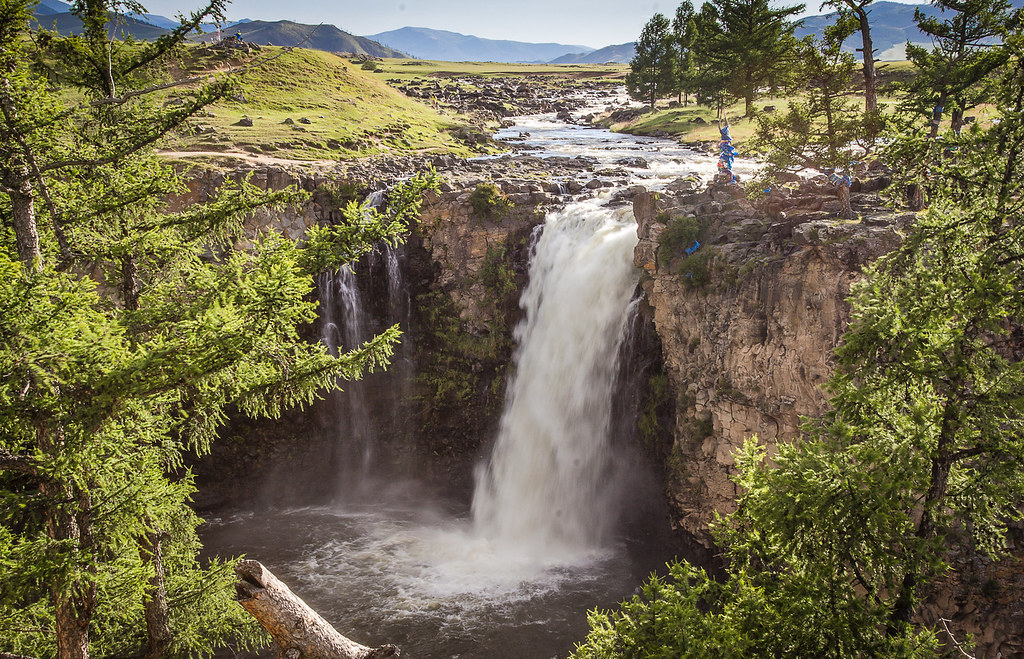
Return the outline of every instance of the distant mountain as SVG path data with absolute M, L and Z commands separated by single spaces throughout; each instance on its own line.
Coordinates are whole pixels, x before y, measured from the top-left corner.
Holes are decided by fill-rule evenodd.
M 140 40 L 154 40 L 170 31 L 133 18 L 127 18 L 123 17 L 119 20 L 113 20 L 113 16 L 108 26 L 112 35 L 116 35 L 122 38 L 128 36 Z M 53 30 L 63 35 L 78 34 L 82 33 L 82 22 L 78 17 L 68 12 L 56 13 L 43 13 L 38 11 L 44 3 L 40 3 L 36 8 L 35 20 L 41 28 Z M 50 5 L 63 4 L 49 0 L 46 4 Z
M 367 37 L 422 59 L 449 61 L 537 62 L 545 62 L 571 52 L 590 52 L 594 50 L 585 46 L 568 45 L 553 43 L 531 43 L 514 41 L 485 39 L 448 31 L 414 27 L 405 27 L 400 29 L 371 35 Z
M 880 0 L 868 6 L 872 40 L 876 58 L 883 60 L 905 60 L 905 46 L 906 42 L 931 46 L 931 40 L 916 27 L 914 20 L 915 9 L 919 8 L 926 16 L 937 16 L 941 15 L 938 9 L 930 5 L 912 5 Z M 813 34 L 820 37 L 825 26 L 835 21 L 836 13 L 805 17 L 795 33 L 798 38 Z M 856 32 L 844 42 L 843 49 L 860 56 L 856 49 L 861 47 L 860 32 Z M 1024 0 L 1011 0 L 1011 5 L 1015 7 L 1024 6 Z
M 587 53 L 573 53 L 565 55 L 550 61 L 551 64 L 592 64 L 615 63 L 629 63 L 635 55 L 635 42 L 609 46 Z
M 70 12 L 71 8 L 70 4 L 56 0 L 41 0 L 34 9 L 34 14 L 38 16 L 41 15 L 50 15 Z
M 407 58 L 406 54 L 384 46 L 370 39 L 352 35 L 328 24 L 317 26 L 285 21 L 270 22 L 256 20 L 233 25 L 230 33 L 239 32 L 244 40 L 261 45 L 290 46 L 301 44 L 305 48 L 334 52 L 349 52 L 377 57 Z M 210 36 L 204 34 L 204 41 Z

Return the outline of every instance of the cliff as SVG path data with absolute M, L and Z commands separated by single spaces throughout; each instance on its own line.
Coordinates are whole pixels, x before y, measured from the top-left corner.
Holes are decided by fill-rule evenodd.
M 823 388 L 834 367 L 833 353 L 849 320 L 848 292 L 866 264 L 896 247 L 913 215 L 893 213 L 879 206 L 876 196 L 862 192 L 851 195 L 858 221 L 836 219 L 838 206 L 832 186 L 805 182 L 793 190 L 778 190 L 752 204 L 737 186 L 711 186 L 699 192 L 696 181 L 678 181 L 662 194 L 644 193 L 633 199 L 640 240 L 635 251 L 635 265 L 646 270 L 642 284 L 663 349 L 665 370 L 675 408 L 672 444 L 665 465 L 668 495 L 676 524 L 710 545 L 707 529 L 715 514 L 733 511 L 737 488 L 729 478 L 734 472 L 733 452 L 754 433 L 770 446 L 798 436 L 802 417 L 820 416 L 827 408 L 828 392 Z M 1024 613 L 1024 576 L 1019 550 L 998 561 L 954 552 L 945 558 L 955 568 L 945 577 L 930 583 L 917 619 L 961 642 L 972 633 L 978 657 L 1019 656 L 1024 650 L 1020 621 Z M 884 180 L 857 187 L 877 187 Z
M 713 186 L 697 193 L 696 185 L 679 182 L 663 194 L 647 193 L 633 200 L 640 241 L 635 252 L 635 264 L 645 270 L 643 285 L 664 350 L 665 365 L 676 404 L 670 495 L 680 526 L 703 538 L 715 512 L 732 511 L 736 491 L 731 479 L 734 451 L 753 433 L 769 443 L 793 439 L 798 434 L 801 416 L 817 416 L 825 410 L 827 396 L 822 388 L 833 367 L 832 353 L 847 323 L 849 288 L 867 262 L 892 249 L 899 241 L 899 220 L 883 212 L 868 195 L 855 195 L 855 208 L 869 213 L 860 221 L 837 220 L 830 210 L 810 210 L 828 204 L 830 191 L 807 183 L 799 193 L 780 192 L 754 207 L 736 186 Z M 692 228 L 683 245 L 673 245 L 681 223 Z M 695 241 L 701 246 L 690 255 L 684 253 Z

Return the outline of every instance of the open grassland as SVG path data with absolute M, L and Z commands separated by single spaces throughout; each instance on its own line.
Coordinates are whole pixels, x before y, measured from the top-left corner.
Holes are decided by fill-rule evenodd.
M 441 152 L 468 155 L 475 151 L 461 139 L 468 127 L 464 118 L 433 109 L 425 104 L 409 98 L 387 85 L 381 74 L 363 70 L 360 64 L 323 51 L 296 49 L 286 52 L 268 46 L 255 56 L 240 56 L 231 51 L 196 47 L 183 65 L 190 75 L 202 71 L 224 71 L 260 60 L 270 60 L 252 67 L 238 76 L 237 89 L 233 96 L 208 108 L 208 116 L 198 118 L 193 124 L 194 133 L 180 136 L 176 144 L 163 145 L 172 150 L 230 151 L 235 150 L 295 159 L 331 159 L 387 153 L 396 154 Z M 244 126 L 243 118 L 252 119 L 253 126 Z
M 639 116 L 625 121 L 613 121 L 608 117 L 600 123 L 614 131 L 651 136 L 671 136 L 683 142 L 717 141 L 719 137 L 717 111 L 711 107 L 691 103 L 685 106 L 669 107 L 670 99 L 660 100 L 656 112 L 645 112 Z M 730 123 L 732 136 L 738 146 L 753 136 L 757 127 L 757 115 L 766 111 L 785 112 L 789 103 L 804 100 L 801 94 L 779 96 L 764 96 L 754 102 L 755 115 L 750 117 L 744 117 L 744 102 L 738 101 L 724 109 Z M 898 86 L 909 82 L 915 74 L 913 64 L 908 61 L 879 63 L 879 107 L 883 112 L 895 109 L 899 101 L 895 93 Z M 862 108 L 864 100 L 862 90 L 853 89 L 845 96 L 855 107 Z M 975 109 L 972 114 L 983 120 L 993 114 L 994 108 L 987 104 Z
M 629 68 L 626 64 L 566 64 L 562 65 L 542 64 L 525 64 L 482 62 L 452 62 L 404 59 L 386 59 L 379 63 L 379 74 L 388 79 L 396 79 L 407 82 L 429 78 L 484 77 L 548 79 L 552 82 L 589 80 L 622 82 Z
M 169 151 L 243 152 L 276 158 L 310 160 L 331 160 L 381 154 L 448 153 L 466 156 L 495 150 L 473 138 L 474 129 L 471 118 L 405 96 L 391 86 L 434 79 L 485 78 L 530 79 L 552 88 L 580 81 L 620 81 L 629 67 L 622 65 L 541 65 L 388 59 L 374 62 L 376 71 L 363 67 L 364 62 L 321 51 L 267 47 L 254 55 L 203 46 L 190 49 L 176 74 L 189 75 L 250 67 L 238 76 L 237 89 L 233 96 L 208 108 L 207 116 L 197 118 L 190 126 L 193 130 L 162 146 Z M 176 102 L 172 93 L 166 102 Z

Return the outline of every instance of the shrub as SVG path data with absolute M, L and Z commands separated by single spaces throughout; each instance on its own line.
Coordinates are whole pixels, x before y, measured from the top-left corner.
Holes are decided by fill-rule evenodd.
M 685 253 L 686 249 L 692 246 L 695 241 L 701 239 L 707 223 L 695 217 L 683 217 L 672 219 L 667 213 L 663 213 L 658 216 L 657 220 L 668 225 L 659 238 L 659 247 L 658 258 L 660 263 L 671 263 L 674 257 Z
M 476 215 L 481 218 L 501 218 L 508 212 L 512 205 L 511 201 L 492 183 L 480 183 L 476 187 L 469 200 Z

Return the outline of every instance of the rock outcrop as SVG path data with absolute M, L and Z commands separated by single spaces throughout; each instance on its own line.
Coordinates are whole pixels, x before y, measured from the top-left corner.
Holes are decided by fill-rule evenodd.
M 664 349 L 666 368 L 677 403 L 671 497 L 679 526 L 703 538 L 715 512 L 732 511 L 736 490 L 732 480 L 734 451 L 753 434 L 768 442 L 790 440 L 798 434 L 801 416 L 816 416 L 825 410 L 826 395 L 822 388 L 833 368 L 832 353 L 847 323 L 849 288 L 864 265 L 898 244 L 900 219 L 879 211 L 867 196 L 855 195 L 855 208 L 869 213 L 856 222 L 837 220 L 832 212 L 807 210 L 829 202 L 808 183 L 802 189 L 806 194 L 784 202 L 781 198 L 761 200 L 756 208 L 735 185 L 711 186 L 697 193 L 694 182 L 679 181 L 664 192 L 640 194 L 633 199 L 640 240 L 635 251 L 635 264 L 645 269 L 643 284 Z M 672 245 L 680 220 L 692 228 L 684 245 Z

